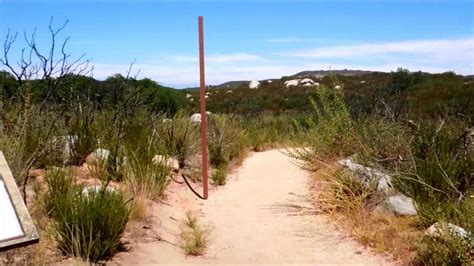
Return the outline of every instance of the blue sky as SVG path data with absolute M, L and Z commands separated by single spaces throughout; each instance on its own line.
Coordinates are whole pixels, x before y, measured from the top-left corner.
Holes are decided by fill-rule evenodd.
M 208 84 L 216 84 L 230 80 L 277 78 L 304 70 L 335 69 L 363 69 L 389 71 L 400 67 L 431 72 L 454 71 L 461 74 L 474 74 L 474 2 L 470 1 L 247 1 L 74 1 L 52 1 L 0 0 L 0 41 L 3 42 L 7 30 L 31 32 L 37 26 L 37 43 L 48 46 L 47 26 L 52 15 L 58 27 L 66 18 L 70 21 L 62 36 L 71 36 L 69 51 L 76 56 L 86 53 L 95 66 L 94 77 L 101 79 L 118 72 L 125 73 L 130 63 L 136 59 L 135 68 L 140 70 L 140 77 L 150 77 L 161 83 L 179 87 L 198 85 L 197 44 L 197 16 L 203 15 L 205 22 L 206 75 Z M 20 39 L 13 53 L 17 54 L 24 44 Z

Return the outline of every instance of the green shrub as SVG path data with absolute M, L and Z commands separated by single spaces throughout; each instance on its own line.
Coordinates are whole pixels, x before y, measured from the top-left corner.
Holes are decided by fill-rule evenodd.
M 209 230 L 200 224 L 196 216 L 191 212 L 186 212 L 186 219 L 184 223 L 184 227 L 180 235 L 181 239 L 181 246 L 187 254 L 196 256 L 204 254 L 206 248 L 209 241 Z
M 70 192 L 55 201 L 55 209 L 53 217 L 54 221 L 53 226 L 53 236 L 57 243 L 59 248 L 64 254 L 71 255 L 82 258 L 84 261 L 97 262 L 108 258 L 116 251 L 119 246 L 121 237 L 128 220 L 130 209 L 120 193 L 103 189 L 99 191 L 94 191 L 90 190 L 86 195 L 82 193 L 79 187 L 73 187 Z
M 124 167 L 124 180 L 129 190 L 136 196 L 142 197 L 154 200 L 162 196 L 166 188 L 171 181 L 170 174 L 170 169 L 169 167 L 158 162 L 153 162 L 150 157 L 139 158 L 134 152 L 129 152 L 128 160 Z
M 62 150 L 51 144 L 54 142 L 54 134 L 59 126 L 58 124 L 59 116 L 55 110 L 46 110 L 40 113 L 40 108 L 29 101 L 29 97 L 26 97 L 24 105 L 6 103 L 0 102 L 0 147 L 9 163 L 9 165 L 16 180 L 18 185 L 23 185 L 28 175 L 28 170 L 34 167 L 43 167 L 51 165 L 60 165 Z
M 66 154 L 69 158 L 69 163 L 77 165 L 81 165 L 85 161 L 87 156 L 92 152 L 93 152 L 97 145 L 97 138 L 93 124 L 94 120 L 94 115 L 93 111 L 85 108 L 79 108 L 78 112 L 74 112 L 73 117 L 69 123 L 68 130 L 69 135 L 66 140 L 70 149 L 70 154 Z
M 187 159 L 196 151 L 199 143 L 198 128 L 195 124 L 191 123 L 189 118 L 184 112 L 179 112 L 174 116 L 172 120 L 163 121 L 161 125 L 157 129 L 160 138 L 160 142 L 167 154 L 177 159 L 179 163 L 179 167 L 183 168 Z
M 212 115 L 209 119 L 208 135 L 209 163 L 217 168 L 224 167 L 232 160 L 241 156 L 246 146 L 244 133 L 237 122 L 227 116 L 219 115 Z
M 60 201 L 73 190 L 73 178 L 70 171 L 62 168 L 53 167 L 45 172 L 44 178 L 46 185 L 46 191 L 40 198 L 42 206 L 45 211 L 47 215 L 52 215 L 56 206 L 54 205 L 59 201 Z
M 468 266 L 474 264 L 474 239 L 470 240 L 463 239 L 454 236 L 450 237 L 440 237 L 424 236 L 417 248 L 417 255 L 414 265 L 463 265 Z
M 211 178 L 214 183 L 214 184 L 219 185 L 224 185 L 226 182 L 226 173 L 225 169 L 219 168 L 220 169 L 216 169 L 212 174 Z
M 354 140 L 354 133 L 353 122 L 350 117 L 347 109 L 340 92 L 336 90 L 331 90 L 323 86 L 319 86 L 316 91 L 314 98 L 310 99 L 312 110 L 310 117 L 305 120 L 297 121 L 297 135 L 293 135 L 297 141 L 294 146 L 306 145 L 309 149 L 295 149 L 290 152 L 291 156 L 307 162 L 311 164 L 318 162 L 327 160 L 333 157 L 348 155 L 352 153 L 351 144 Z
M 264 113 L 257 116 L 245 117 L 241 118 L 240 124 L 245 126 L 245 131 L 248 145 L 255 151 L 262 151 L 268 148 L 277 147 L 284 145 L 289 145 L 293 139 L 297 136 L 297 132 L 294 131 L 294 121 L 298 119 L 300 116 L 296 114 L 278 114 Z

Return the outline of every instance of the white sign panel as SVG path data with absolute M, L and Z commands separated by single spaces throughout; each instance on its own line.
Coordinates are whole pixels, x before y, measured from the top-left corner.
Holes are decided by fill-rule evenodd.
M 0 176 L 0 237 L 0 241 L 8 240 L 24 236 L 24 233 L 19 222 L 18 218 L 7 190 L 5 185 L 3 181 Z
M 1 150 L 0 152 L 0 253 L 7 250 L 33 244 L 39 242 L 39 237 L 37 231 L 29 213 L 19 189 Z

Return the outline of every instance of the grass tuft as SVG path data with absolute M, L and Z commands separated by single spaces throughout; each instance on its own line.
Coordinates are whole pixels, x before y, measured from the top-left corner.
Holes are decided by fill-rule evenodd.
M 180 235 L 182 244 L 181 245 L 186 254 L 195 256 L 204 254 L 209 240 L 209 229 L 202 226 L 199 222 L 197 218 L 191 211 L 186 213 L 186 219 L 184 222 L 184 227 Z

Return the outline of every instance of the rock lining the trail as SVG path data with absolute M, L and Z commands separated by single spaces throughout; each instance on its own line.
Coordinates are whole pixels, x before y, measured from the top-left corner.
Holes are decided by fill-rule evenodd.
M 448 222 L 436 222 L 428 228 L 425 232 L 425 234 L 434 237 L 439 237 L 454 236 L 465 239 L 469 238 L 470 234 L 468 231 L 463 228 Z
M 357 178 L 358 178 L 367 186 L 374 184 L 376 185 L 377 192 L 388 194 L 393 192 L 392 180 L 391 176 L 378 170 L 368 167 L 362 165 L 354 162 L 352 158 L 349 158 L 338 161 L 340 165 L 354 173 Z
M 391 176 L 381 171 L 354 162 L 352 157 L 337 161 L 339 164 L 354 174 L 354 177 L 360 181 L 368 188 L 375 184 L 377 196 L 381 198 L 381 200 L 375 207 L 375 211 L 389 215 L 410 216 L 416 216 L 418 213 L 415 203 L 413 199 L 396 191 L 393 186 Z
M 155 164 L 162 164 L 172 169 L 173 170 L 179 170 L 179 162 L 175 158 L 163 156 L 164 155 L 156 155 L 152 158 L 152 162 Z
M 418 213 L 413 199 L 409 197 L 402 194 L 391 196 L 386 198 L 380 203 L 376 207 L 376 211 L 387 214 L 391 215 L 410 216 L 416 216 Z

